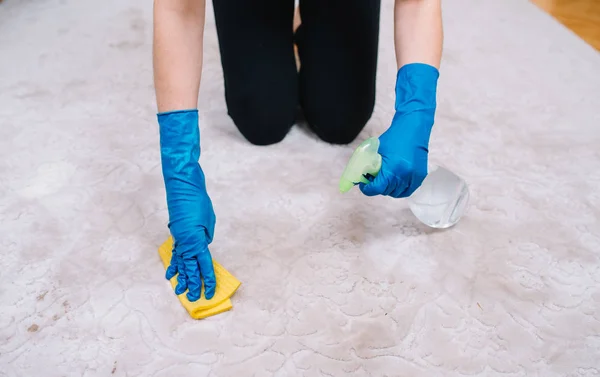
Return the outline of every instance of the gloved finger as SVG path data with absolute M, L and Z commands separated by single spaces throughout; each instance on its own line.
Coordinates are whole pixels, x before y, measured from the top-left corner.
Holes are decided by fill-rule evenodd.
M 175 249 L 173 249 L 172 252 L 171 261 L 170 259 L 170 264 L 166 270 L 166 274 L 165 275 L 167 280 L 169 280 L 174 276 L 177 274 L 177 255 Z
M 199 267 L 198 262 L 195 256 L 188 257 L 184 257 L 183 262 L 187 277 L 188 281 L 188 289 L 187 298 L 192 302 L 196 301 L 200 298 L 201 290 L 201 280 L 200 271 Z
M 188 288 L 188 281 L 183 263 L 182 257 L 178 255 L 177 256 L 176 261 L 177 269 L 178 273 L 177 278 L 178 283 L 175 289 L 175 294 L 179 295 L 185 292 Z
M 374 182 L 372 181 L 376 178 L 374 176 L 368 173 L 367 173 L 362 176 L 370 182 Z
M 403 197 L 407 197 L 413 194 L 422 184 L 426 176 L 427 175 L 415 173 L 412 177 L 410 183 L 404 192 L 402 193 Z
M 391 191 L 392 187 L 390 186 L 391 180 L 389 179 L 389 175 L 386 171 L 382 169 L 378 175 L 373 179 L 373 181 L 367 184 L 359 183 L 359 187 L 362 193 L 367 196 L 386 195 Z
M 205 252 L 200 254 L 198 260 L 201 273 L 203 280 L 205 291 L 205 297 L 208 301 L 214 296 L 216 289 L 216 279 L 214 271 L 214 267 L 211 255 L 208 250 Z
M 393 186 L 393 188 L 389 194 L 389 196 L 396 198 L 402 198 L 407 197 L 411 194 L 407 194 L 408 191 L 411 183 L 411 178 L 406 179 L 402 179 L 402 178 L 397 177 L 394 179 L 395 183 Z
M 176 265 L 172 264 L 166 269 L 166 271 L 165 276 L 167 280 L 169 280 L 173 278 L 177 273 L 177 269 Z

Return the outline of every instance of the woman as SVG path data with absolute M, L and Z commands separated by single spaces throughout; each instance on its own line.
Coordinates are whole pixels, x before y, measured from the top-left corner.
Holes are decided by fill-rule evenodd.
M 347 144 L 354 140 L 371 116 L 374 107 L 379 25 L 380 0 L 300 0 L 301 26 L 293 31 L 294 0 L 213 0 L 224 78 L 228 113 L 241 133 L 250 142 L 257 145 L 269 145 L 281 141 L 295 122 L 298 106 L 313 131 L 324 141 L 335 144 Z M 190 301 L 199 300 L 203 280 L 206 300 L 213 297 L 216 285 L 209 245 L 212 241 L 216 218 L 205 184 L 204 175 L 199 163 L 200 154 L 197 103 L 202 70 L 205 0 L 154 0 L 154 75 L 160 132 L 162 170 L 166 188 L 170 230 L 175 242 L 171 264 L 165 273 L 168 280 L 178 273 L 177 295 L 186 292 Z M 394 17 L 395 47 L 398 70 L 396 80 L 395 114 L 389 127 L 380 137 L 381 171 L 368 185 L 360 184 L 361 191 L 367 196 L 386 195 L 397 198 L 409 196 L 419 187 L 427 173 L 428 145 L 436 108 L 436 93 L 443 38 L 440 0 L 395 0 Z M 298 47 L 300 69 L 298 73 L 294 53 L 294 42 Z

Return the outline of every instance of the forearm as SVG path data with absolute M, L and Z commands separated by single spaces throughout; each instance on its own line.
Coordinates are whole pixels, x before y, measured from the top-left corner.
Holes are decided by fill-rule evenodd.
M 205 0 L 154 0 L 153 66 L 157 106 L 159 112 L 184 109 L 196 109 L 202 69 L 203 51 L 203 40 L 205 17 Z
M 441 8 L 441 0 L 395 0 L 394 20 L 395 44 L 396 57 L 398 68 L 410 63 L 423 63 L 431 65 L 439 69 L 441 60 L 443 40 L 443 34 Z

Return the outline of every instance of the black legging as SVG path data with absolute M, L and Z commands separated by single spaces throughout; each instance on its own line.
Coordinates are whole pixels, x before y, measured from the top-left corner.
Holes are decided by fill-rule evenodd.
M 294 36 L 293 30 L 294 0 L 213 0 L 225 85 L 225 93 L 228 113 L 240 131 L 249 142 L 259 145 L 273 144 L 282 141 L 296 120 L 297 108 L 301 107 L 304 116 L 311 129 L 324 141 L 336 144 L 347 144 L 355 139 L 371 116 L 374 109 L 380 9 L 380 0 L 300 0 L 301 25 Z M 298 46 L 301 68 L 297 73 L 293 46 L 294 41 Z

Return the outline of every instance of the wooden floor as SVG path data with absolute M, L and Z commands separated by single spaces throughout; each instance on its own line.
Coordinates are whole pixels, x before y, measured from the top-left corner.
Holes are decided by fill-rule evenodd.
M 600 0 L 530 0 L 536 5 L 553 16 L 560 22 L 570 29 L 595 48 L 600 52 Z M 301 21 L 298 8 L 296 8 L 294 19 L 294 31 Z
M 577 34 L 588 43 L 600 51 L 600 0 L 530 0 L 553 16 L 560 22 Z

